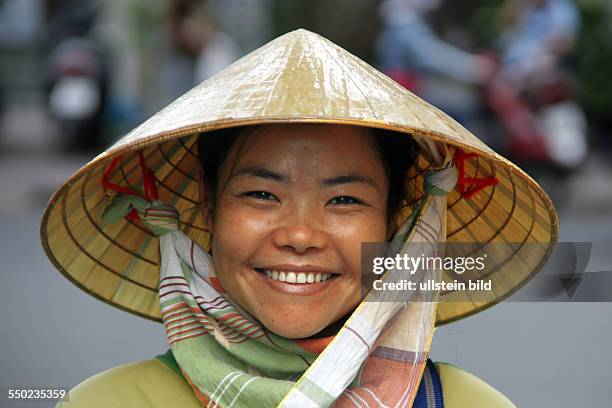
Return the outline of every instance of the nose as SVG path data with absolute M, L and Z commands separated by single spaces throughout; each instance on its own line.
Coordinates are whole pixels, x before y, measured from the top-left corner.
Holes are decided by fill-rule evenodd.
M 300 254 L 315 250 L 320 250 L 325 248 L 328 242 L 328 234 L 319 227 L 311 222 L 303 220 L 293 220 L 293 222 L 288 222 L 275 230 L 272 237 L 274 245 L 282 249 L 288 249 Z

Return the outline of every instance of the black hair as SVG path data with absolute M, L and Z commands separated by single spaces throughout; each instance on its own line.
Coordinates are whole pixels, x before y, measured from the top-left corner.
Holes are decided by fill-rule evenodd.
M 409 172 L 415 166 L 419 151 L 418 144 L 408 134 L 377 128 L 370 128 L 375 146 L 381 158 L 387 178 L 389 189 L 387 200 L 387 219 L 395 220 L 402 208 L 412 201 L 413 190 L 407 182 Z M 238 137 L 248 127 L 233 127 L 207 132 L 205 137 L 199 137 L 197 145 L 199 160 L 203 175 L 203 181 L 206 188 L 211 197 L 216 197 L 220 170 L 229 151 Z

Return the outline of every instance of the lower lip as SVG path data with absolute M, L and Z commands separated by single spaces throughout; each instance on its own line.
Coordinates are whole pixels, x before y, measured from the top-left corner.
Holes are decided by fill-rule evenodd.
M 288 294 L 302 296 L 308 296 L 317 294 L 332 286 L 339 277 L 332 278 L 322 282 L 308 283 L 304 284 L 290 283 L 274 280 L 268 277 L 264 274 L 252 269 L 252 270 L 265 284 L 278 291 Z

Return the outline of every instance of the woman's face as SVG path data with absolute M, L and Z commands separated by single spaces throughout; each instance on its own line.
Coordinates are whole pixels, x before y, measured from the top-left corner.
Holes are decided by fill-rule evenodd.
M 229 295 L 271 331 L 288 338 L 303 338 L 313 335 L 354 309 L 360 300 L 360 258 L 361 242 L 385 241 L 387 234 L 387 183 L 384 168 L 368 129 L 350 126 L 285 124 L 259 127 L 244 139 L 240 138 L 231 148 L 221 169 L 215 203 L 213 220 L 209 221 L 213 234 L 213 261 L 219 280 Z

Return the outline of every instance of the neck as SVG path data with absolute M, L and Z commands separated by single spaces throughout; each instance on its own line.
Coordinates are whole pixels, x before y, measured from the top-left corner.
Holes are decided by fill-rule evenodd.
M 339 331 L 351 315 L 353 311 L 352 310 L 335 322 L 329 325 L 323 329 L 319 332 L 313 335 L 306 338 L 307 339 L 318 339 L 326 337 L 335 336 Z

